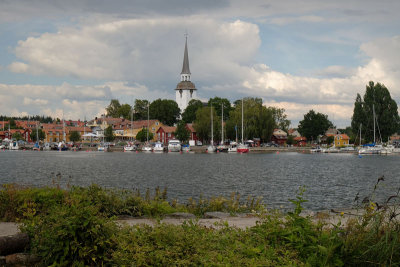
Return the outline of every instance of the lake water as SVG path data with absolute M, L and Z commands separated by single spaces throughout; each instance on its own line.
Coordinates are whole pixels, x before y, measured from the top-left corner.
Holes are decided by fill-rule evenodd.
M 59 173 L 57 182 L 63 186 L 68 184 L 85 186 L 94 183 L 104 187 L 133 189 L 137 188 L 144 192 L 147 188 L 166 187 L 169 199 L 177 198 L 182 203 L 190 197 L 198 198 L 202 193 L 205 197 L 221 195 L 229 197 L 232 192 L 240 192 L 243 201 L 247 196 L 261 196 L 269 208 L 289 207 L 288 198 L 294 198 L 300 186 L 306 186 L 305 198 L 309 200 L 304 207 L 315 210 L 352 207 L 354 198 L 358 192 L 362 197 L 371 192 L 378 178 L 384 174 L 385 181 L 380 188 L 378 198 L 387 197 L 396 192 L 400 185 L 400 155 L 380 156 L 364 156 L 360 158 L 354 154 L 306 154 L 296 153 L 234 154 L 186 154 L 172 153 L 158 154 L 111 152 L 65 152 L 51 151 L 47 152 L 25 151 L 0 151 L 0 184 L 13 183 L 38 186 L 50 185 Z

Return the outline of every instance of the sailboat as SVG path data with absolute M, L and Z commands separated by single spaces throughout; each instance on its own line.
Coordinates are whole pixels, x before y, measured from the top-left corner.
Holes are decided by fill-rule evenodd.
M 211 111 L 211 136 L 211 140 L 210 144 L 207 148 L 207 152 L 215 152 L 216 150 L 216 148 L 213 143 L 214 143 L 213 138 L 213 119 L 212 104 L 211 105 L 210 109 Z
M 145 152 L 152 152 L 153 148 L 149 142 L 149 104 L 148 106 L 148 113 L 147 124 L 146 135 L 147 133 L 146 141 L 145 145 L 142 147 L 142 151 Z
M 133 143 L 128 141 L 128 142 L 124 147 L 124 152 L 129 152 L 136 151 L 137 149 L 137 148 Z M 131 113 L 131 126 L 130 124 L 131 130 L 131 136 L 130 138 L 132 142 L 133 140 L 132 141 L 133 137 L 133 111 L 134 111 L 132 108 Z
M 241 138 L 242 138 L 241 142 L 237 148 L 237 152 L 242 153 L 247 153 L 249 152 L 249 148 L 248 146 L 244 144 L 244 125 L 243 121 L 244 105 L 243 97 L 242 99 L 242 122 L 241 120 L 242 126 L 242 134 Z
M 223 107 L 224 107 L 222 103 L 222 108 L 221 125 L 221 142 L 219 146 L 217 147 L 217 151 L 222 152 L 228 152 L 228 147 L 224 145 L 224 132 L 223 115 Z
M 36 151 L 40 151 L 41 149 L 39 141 L 38 125 L 36 125 L 36 142 L 33 147 L 33 150 Z
M 374 106 L 373 104 L 373 116 L 374 134 L 374 143 L 365 145 L 358 151 L 359 155 L 364 154 L 381 154 L 381 153 L 383 149 L 382 145 L 376 145 L 376 134 L 375 130 L 376 118 Z M 360 143 L 361 141 L 361 136 L 360 138 Z

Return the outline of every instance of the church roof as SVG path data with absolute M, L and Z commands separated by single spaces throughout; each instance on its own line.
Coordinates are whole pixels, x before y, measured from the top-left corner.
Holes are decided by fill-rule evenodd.
M 185 46 L 184 57 L 182 70 L 181 74 L 192 74 L 190 73 L 189 62 L 188 54 L 187 43 L 187 38 L 186 36 Z
M 195 84 L 190 81 L 182 81 L 178 83 L 177 86 L 176 90 L 184 89 L 188 89 L 197 90 L 195 87 Z

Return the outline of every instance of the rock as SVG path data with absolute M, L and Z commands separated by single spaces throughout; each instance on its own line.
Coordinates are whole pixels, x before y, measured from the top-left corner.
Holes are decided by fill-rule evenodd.
M 204 218 L 207 218 L 212 219 L 210 218 L 217 219 L 225 219 L 232 216 L 230 216 L 230 213 L 223 212 L 220 212 L 216 211 L 218 212 L 208 212 L 204 213 Z
M 25 233 L 19 233 L 14 235 L 8 236 L 0 236 L 0 256 L 3 256 L 8 255 L 14 253 L 23 252 L 26 247 L 28 246 L 29 242 L 29 238 L 27 234 Z
M 196 216 L 190 213 L 178 212 L 174 212 L 176 213 L 169 214 L 168 217 L 172 218 L 181 219 L 195 219 L 196 217 Z
M 7 255 L 5 258 L 7 267 L 8 266 L 32 266 L 39 262 L 41 260 L 37 256 L 25 253 L 17 253 L 15 254 Z

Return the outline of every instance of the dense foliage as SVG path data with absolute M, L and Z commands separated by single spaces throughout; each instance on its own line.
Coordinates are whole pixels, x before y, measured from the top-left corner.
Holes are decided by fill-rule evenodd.
M 176 138 L 182 142 L 185 143 L 189 140 L 190 136 L 190 131 L 186 128 L 186 124 L 182 121 L 180 121 L 179 123 L 178 121 L 177 127 L 175 133 Z
M 397 104 L 391 97 L 389 90 L 382 84 L 378 83 L 374 84 L 371 80 L 366 87 L 366 89 L 363 99 L 358 93 L 355 102 L 351 125 L 354 130 L 358 132 L 360 131 L 360 125 L 362 134 L 367 142 L 373 142 L 378 140 L 374 140 L 374 118 L 373 114 L 375 113 L 376 127 L 375 131 L 376 139 L 382 141 L 386 141 L 394 133 L 399 129 L 400 121 Z
M 326 130 L 333 127 L 333 126 L 332 122 L 328 119 L 328 115 L 323 114 L 318 112 L 317 114 L 314 110 L 310 110 L 307 114 L 304 115 L 304 119 L 299 122 L 298 130 L 301 135 L 307 138 L 307 140 L 317 140 L 318 135 L 321 135 L 325 134 Z
M 35 141 L 39 141 L 38 140 L 36 136 L 38 132 L 39 140 L 44 140 L 45 138 L 45 134 L 43 130 L 42 129 L 38 129 L 36 132 L 36 130 L 32 130 L 31 135 L 30 133 L 30 137 L 33 141 L 37 142 Z
M 24 140 L 24 137 L 20 134 L 22 133 L 17 132 L 12 134 L 12 139 L 19 141 L 20 140 Z
M 219 116 L 217 116 L 216 111 L 213 107 L 203 107 L 199 109 L 198 109 L 196 113 L 196 120 L 195 120 L 193 125 L 196 131 L 198 137 L 202 140 L 206 142 L 210 142 L 211 140 L 211 113 L 212 111 L 213 121 L 213 140 L 216 141 L 221 140 L 221 120 Z
M 232 110 L 231 104 L 229 100 L 225 98 L 213 97 L 215 98 L 210 98 L 208 102 L 208 106 L 213 106 L 214 109 L 215 107 L 216 113 L 220 118 L 222 115 L 222 106 L 224 115 L 223 120 L 225 121 L 229 119 L 229 115 L 231 110 Z
M 148 128 L 143 128 L 137 133 L 136 137 L 136 141 L 137 140 L 141 142 L 144 142 L 148 140 L 152 140 L 153 138 L 153 133 L 151 133 L 151 132 L 146 129 Z
M 121 117 L 127 119 L 131 119 L 132 109 L 131 105 L 127 104 L 123 104 L 121 105 L 118 99 L 113 99 L 109 102 L 111 103 L 106 107 L 107 116 L 110 116 L 115 118 L 119 118 Z
M 110 124 L 104 131 L 104 137 L 107 142 L 110 142 L 114 141 L 115 137 L 115 133 L 114 135 L 112 127 Z
M 186 123 L 190 123 L 194 122 L 196 118 L 196 114 L 197 110 L 203 107 L 203 103 L 199 100 L 195 99 L 193 99 L 189 101 L 188 105 L 185 110 L 182 114 L 182 121 L 184 121 Z
M 180 116 L 180 110 L 177 103 L 173 100 L 163 99 L 157 99 L 150 104 L 150 119 L 157 119 L 162 123 L 166 125 L 172 126 L 173 125 L 177 122 Z
M 244 105 L 243 108 L 244 135 L 243 138 L 244 140 L 256 138 L 261 138 L 262 141 L 269 141 L 276 125 L 274 118 L 273 110 L 262 105 L 262 98 L 246 98 L 242 100 Z M 242 101 L 235 102 L 235 107 L 230 113 L 230 117 L 226 124 L 226 128 L 227 138 L 234 140 L 236 139 L 236 130 L 238 134 L 238 139 L 242 139 L 241 134 L 242 126 L 241 128 L 242 114 Z
M 71 131 L 70 134 L 70 141 L 75 142 L 77 142 L 81 140 L 81 136 L 79 132 L 77 131 Z
M 173 265 L 228 266 L 400 266 L 400 223 L 398 217 L 399 191 L 378 204 L 374 197 L 379 183 L 383 181 L 385 177 L 380 177 L 371 193 L 362 200 L 360 206 L 365 211 L 358 216 L 348 219 L 346 223 L 327 224 L 322 221 L 313 221 L 311 217 L 303 215 L 303 188 L 293 201 L 294 208 L 286 214 L 270 210 L 266 214 L 264 207 L 252 198 L 241 204 L 237 193 L 228 198 L 219 197 L 208 199 L 190 200 L 185 204 L 180 204 L 176 201 L 168 202 L 166 198 L 166 191 L 157 190 L 152 197 L 148 190 L 144 197 L 137 191 L 103 189 L 94 185 L 87 187 L 75 187 L 65 190 L 56 187 L 36 188 L 21 187 L 14 185 L 4 185 L 0 191 L 0 217 L 4 220 L 19 220 L 22 224 L 22 231 L 29 233 L 31 245 L 29 252 L 40 256 L 40 266 L 58 265 L 69 266 L 169 266 Z M 207 211 L 221 211 L 240 212 L 253 210 L 260 211 L 258 223 L 254 226 L 243 230 L 221 223 L 210 229 L 198 224 L 195 220 L 186 222 L 181 225 L 157 224 L 153 227 L 143 225 L 118 227 L 114 220 L 113 215 L 159 216 L 178 211 L 185 211 L 200 215 Z
M 150 104 L 148 100 L 143 100 L 137 99 L 135 100 L 134 109 L 134 120 L 146 120 L 148 117 L 148 107 Z

